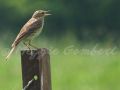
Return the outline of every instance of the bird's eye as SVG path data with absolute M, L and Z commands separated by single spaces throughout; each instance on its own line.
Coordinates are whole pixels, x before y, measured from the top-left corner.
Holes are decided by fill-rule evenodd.
M 44 12 L 40 13 L 43 14 L 44 14 Z

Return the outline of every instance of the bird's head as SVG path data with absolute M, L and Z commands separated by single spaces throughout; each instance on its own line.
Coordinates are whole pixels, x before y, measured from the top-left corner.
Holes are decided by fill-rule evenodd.
M 35 11 L 32 17 L 35 18 L 39 18 L 44 17 L 52 14 L 47 13 L 50 11 L 38 10 L 36 11 Z

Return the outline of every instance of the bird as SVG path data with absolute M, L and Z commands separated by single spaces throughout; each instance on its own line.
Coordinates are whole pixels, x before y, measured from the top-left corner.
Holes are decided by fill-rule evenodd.
M 11 46 L 12 47 L 10 51 L 6 57 L 6 60 L 8 60 L 11 55 L 16 48 L 19 44 L 21 41 L 30 51 L 30 47 L 36 48 L 37 50 L 37 47 L 31 44 L 31 41 L 40 34 L 43 28 L 44 24 L 44 18 L 47 16 L 52 15 L 48 13 L 49 11 L 50 10 L 44 11 L 46 10 L 38 10 L 34 12 L 32 16 L 28 21 L 21 29 L 19 33 L 14 41 Z

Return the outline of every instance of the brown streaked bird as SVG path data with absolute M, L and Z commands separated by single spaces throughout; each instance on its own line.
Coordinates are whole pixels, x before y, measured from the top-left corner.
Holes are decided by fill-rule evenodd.
M 7 54 L 6 60 L 7 60 L 16 48 L 19 43 L 22 42 L 24 42 L 22 43 L 30 49 L 30 46 L 36 48 L 36 47 L 31 44 L 31 42 L 34 38 L 35 37 L 39 35 L 43 28 L 44 22 L 44 18 L 49 15 L 52 15 L 47 13 L 49 12 L 47 11 L 42 10 L 39 10 L 35 11 L 31 18 L 22 28 L 16 38 L 12 45 L 12 48 L 8 55 Z

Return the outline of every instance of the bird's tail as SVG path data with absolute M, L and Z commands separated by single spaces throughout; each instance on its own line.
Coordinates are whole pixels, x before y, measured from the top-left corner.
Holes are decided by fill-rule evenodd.
M 17 46 L 13 46 L 11 50 L 7 56 L 6 59 L 7 61 L 15 49 L 16 47 Z

